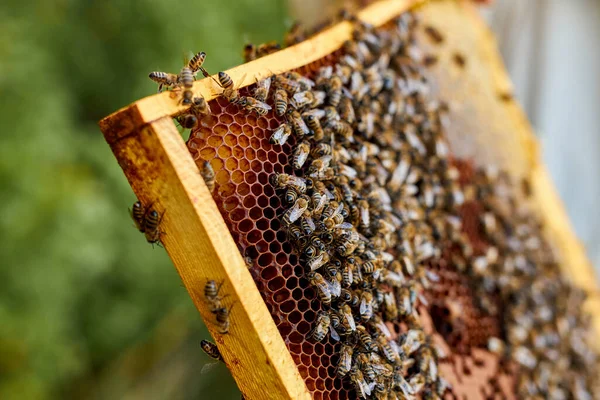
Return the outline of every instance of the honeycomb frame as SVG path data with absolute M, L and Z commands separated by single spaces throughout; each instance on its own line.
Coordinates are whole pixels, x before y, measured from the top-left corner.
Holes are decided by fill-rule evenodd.
M 175 115 L 181 110 L 170 97 L 175 93 L 164 93 L 141 101 L 104 120 L 101 125 L 103 131 L 140 200 L 150 204 L 155 204 L 161 210 L 183 207 L 175 205 L 175 198 L 181 200 L 181 196 L 169 198 L 172 194 L 171 185 L 184 184 L 184 191 L 189 197 L 189 206 L 186 202 L 187 213 L 191 209 L 198 211 L 199 205 L 210 210 L 203 210 L 201 221 L 208 213 L 216 210 L 204 194 L 196 195 L 203 191 L 203 182 L 192 175 L 189 162 L 180 162 L 178 158 L 186 156 L 181 152 L 180 140 L 172 122 L 169 117 Z M 201 287 L 208 275 L 199 277 L 192 260 L 186 260 L 185 253 L 199 255 L 207 254 L 207 249 L 197 244 L 191 253 L 176 241 L 190 234 L 180 227 L 176 229 L 173 219 L 183 221 L 182 212 L 176 212 L 173 218 L 170 211 L 165 216 L 165 247 L 173 259 L 187 287 Z M 246 361 L 240 351 L 234 351 L 244 347 L 232 343 L 222 344 L 230 338 L 216 335 L 218 343 L 241 389 L 250 398 L 262 398 L 251 393 L 263 393 L 250 385 L 248 376 L 236 371 L 236 367 L 245 364 L 255 366 L 254 359 Z M 228 269 L 236 274 L 235 293 L 250 287 L 240 284 L 240 268 L 244 268 L 241 257 L 218 255 L 219 261 L 225 269 L 225 263 L 231 262 Z M 199 229 L 197 240 L 205 239 L 212 243 L 222 239 L 230 245 L 236 241 L 217 238 L 208 234 L 208 227 L 212 230 L 220 224 L 210 217 L 210 223 L 202 223 L 206 229 Z M 210 326 L 210 314 L 203 311 L 201 294 L 191 291 L 191 296 Z M 214 89 L 212 82 L 204 80 L 195 84 L 201 94 Z M 557 210 L 560 217 L 564 212 L 550 190 L 550 204 L 553 211 Z M 533 186 L 549 189 L 543 175 L 538 179 L 533 178 Z M 281 392 L 292 398 L 302 398 L 307 394 L 301 391 L 294 395 L 286 388 Z M 574 241 L 567 224 L 566 225 L 557 231 L 563 231 L 570 244 Z M 578 268 L 585 276 L 587 263 L 581 263 Z M 283 381 L 290 379 L 283 373 L 275 373 Z M 573 257 L 585 261 L 585 256 L 580 253 Z M 238 315 L 234 307 L 232 317 L 238 322 Z M 186 263 L 190 263 L 187 269 L 180 266 Z M 195 224 L 187 222 L 186 228 Z M 210 272 L 213 266 L 209 266 L 206 272 Z M 163 179 L 161 185 L 155 183 Z M 557 218 L 564 223 L 565 218 Z M 269 321 L 260 320 L 261 324 Z M 217 230 L 224 228 L 222 224 Z M 239 381 L 245 379 L 245 384 Z

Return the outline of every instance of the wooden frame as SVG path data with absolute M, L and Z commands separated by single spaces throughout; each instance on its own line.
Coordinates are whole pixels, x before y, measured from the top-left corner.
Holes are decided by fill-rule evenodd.
M 192 299 L 217 343 L 226 363 L 244 396 L 249 399 L 311 399 L 310 395 L 242 258 L 193 160 L 172 119 L 186 109 L 179 101 L 180 91 L 174 90 L 143 98 L 99 121 L 100 128 L 139 200 L 146 205 L 152 205 L 163 217 L 161 222 L 162 242 Z M 351 25 L 343 21 L 308 41 L 227 71 L 239 87 L 245 87 L 265 77 L 302 66 L 327 55 L 338 49 L 351 36 Z M 204 302 L 203 288 L 208 278 L 223 283 L 222 293 L 228 295 L 224 302 L 229 307 L 233 306 L 231 313 L 231 328 L 228 334 L 219 334 L 214 323 L 214 317 Z M 419 2 L 410 0 L 385 0 L 367 8 L 359 14 L 362 19 L 379 26 Z M 210 77 L 194 83 L 194 95 L 202 95 L 207 101 L 219 95 L 222 89 Z
M 216 341 L 233 376 L 243 394 L 250 399 L 307 399 L 311 397 L 252 279 L 241 256 L 172 119 L 186 109 L 178 101 L 180 93 L 174 90 L 144 98 L 99 121 L 101 130 L 137 196 L 143 204 L 150 205 L 162 215 L 162 241 L 194 303 Z M 594 275 L 582 247 L 574 236 L 563 208 L 553 189 L 546 171 L 537 158 L 536 143 L 527 121 L 518 128 L 528 155 L 532 160 L 530 176 L 539 208 L 554 216 L 546 221 L 551 235 L 559 245 L 569 275 L 578 283 L 593 292 L 596 287 Z M 241 88 L 267 76 L 303 66 L 337 50 L 351 34 L 351 25 L 344 21 L 305 42 L 268 56 L 226 71 Z M 231 314 L 232 326 L 229 334 L 221 335 L 215 329 L 214 318 L 204 301 L 202 291 L 207 279 L 223 281 L 222 291 L 229 296 L 223 301 L 229 306 L 234 305 Z M 360 18 L 378 26 L 421 2 L 412 0 L 386 0 L 374 4 L 360 13 Z M 489 38 L 483 48 L 494 53 L 483 67 L 493 71 L 498 87 L 511 87 L 492 42 Z M 193 92 L 209 100 L 219 95 L 221 89 L 209 78 L 195 82 Z M 465 3 L 459 6 L 452 1 L 441 1 L 425 8 L 443 7 L 449 3 L 456 7 L 467 7 L 466 15 L 479 31 L 483 29 L 480 20 Z M 511 117 L 520 121 L 525 119 L 517 105 L 507 111 Z M 595 312 L 596 325 L 600 328 L 600 320 Z

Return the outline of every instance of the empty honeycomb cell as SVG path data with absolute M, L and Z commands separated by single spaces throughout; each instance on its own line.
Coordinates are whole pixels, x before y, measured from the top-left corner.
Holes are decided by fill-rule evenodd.
M 279 265 L 283 265 L 282 266 L 287 264 L 289 260 L 286 254 L 285 254 L 280 251 L 276 256 L 276 261 Z M 291 270 L 291 273 L 293 273 L 293 269 L 285 269 L 287 270 Z
M 240 221 L 246 217 L 246 212 L 244 209 L 240 208 L 236 208 L 236 209 L 231 211 L 229 214 L 230 219 L 235 222 Z
M 275 254 L 281 250 L 281 246 L 280 244 L 276 242 L 271 242 L 273 243 L 270 243 L 269 249 L 271 252 Z M 270 233 L 272 232 L 267 232 Z
M 262 171 L 263 170 L 262 165 L 262 163 L 258 160 L 253 160 L 250 166 L 252 171 L 253 171 L 256 173 L 258 173 Z M 256 176 L 258 175 L 256 174 L 255 174 Z
M 282 230 L 276 232 L 276 237 L 279 242 L 284 243 L 286 240 L 286 235 L 284 231 Z M 284 253 L 282 254 L 287 254 L 285 253 Z
M 249 161 L 246 159 L 239 159 L 239 165 L 240 171 L 245 172 L 250 170 L 250 161 Z
M 223 124 L 220 123 L 220 124 L 215 125 L 212 130 L 215 135 L 224 136 L 228 133 L 229 129 L 228 129 L 227 125 Z M 213 137 L 215 136 L 210 136 Z
M 239 199 L 236 197 L 229 197 L 225 199 L 223 203 L 223 209 L 226 211 L 230 211 L 236 208 L 239 204 Z
M 247 196 L 243 198 L 242 202 L 243 206 L 247 209 L 249 209 L 255 206 L 256 204 L 256 198 L 252 196 Z M 232 180 L 235 173 L 235 172 L 239 172 L 238 173 L 241 171 L 235 171 L 232 175 Z
M 261 141 L 259 138 L 255 137 L 254 136 L 254 131 L 252 131 L 250 139 L 250 145 L 253 149 L 257 150 L 261 149 Z M 263 153 L 260 154 L 264 154 L 264 150 L 263 149 Z
M 268 158 L 267 153 L 266 151 L 262 149 L 258 149 L 256 153 L 257 155 L 257 159 L 262 161 L 266 161 Z M 271 151 L 270 153 L 272 153 Z
M 252 126 L 247 124 L 247 120 L 246 123 L 246 124 L 242 126 L 242 130 L 243 134 L 249 137 L 252 137 L 253 135 L 253 128 Z M 252 147 L 256 147 L 252 144 L 252 139 L 250 139 L 250 143 Z M 244 118 L 245 120 L 245 115 Z
M 238 228 L 241 232 L 246 233 L 251 231 L 254 227 L 254 223 L 249 219 L 244 219 L 238 224 Z
M 297 310 L 293 311 L 292 311 L 288 317 L 288 321 L 293 324 L 297 324 L 298 322 L 302 320 L 303 316 L 301 312 Z
M 207 160 L 209 161 L 213 159 L 216 155 L 216 151 L 214 148 L 209 147 L 201 149 L 199 155 L 202 161 Z
M 244 156 L 244 148 L 238 145 L 236 145 L 236 146 L 232 148 L 232 152 L 233 156 L 239 159 L 243 158 Z
M 245 182 L 251 185 L 257 181 L 256 173 L 252 171 L 249 171 L 245 173 L 244 178 Z M 260 202 L 259 203 L 260 205 Z
M 269 123 L 267 119 L 263 116 L 262 115 L 259 119 L 258 117 L 257 123 L 258 127 L 264 130 L 268 128 L 269 127 Z
M 298 287 L 298 280 L 297 278 L 292 276 L 287 279 L 286 283 L 286 287 L 291 290 L 295 290 L 292 294 L 292 297 L 297 300 L 301 300 L 302 298 L 302 289 Z M 297 289 L 301 292 L 299 293 L 294 293 Z
M 229 114 L 221 113 L 218 118 L 220 122 L 226 125 L 230 125 L 234 120 L 234 118 Z
M 240 126 L 244 126 L 247 122 L 245 114 L 241 113 L 238 113 L 233 116 L 236 123 L 240 125 Z
M 286 288 L 281 288 L 283 289 L 280 289 L 274 293 L 273 298 L 274 299 L 276 304 L 280 304 L 289 299 L 291 294 Z
M 261 266 L 265 267 L 270 266 L 273 262 L 273 256 L 274 255 L 266 253 L 268 254 L 262 254 L 258 259 L 258 264 Z M 269 267 L 269 270 L 274 270 L 275 272 L 272 276 L 271 274 L 271 279 L 276 276 L 278 275 L 276 270 L 275 267 Z M 261 243 L 265 243 L 263 242 L 259 242 L 259 244 Z M 268 272 L 271 273 L 272 271 Z
M 308 322 L 304 321 L 301 321 L 297 326 L 297 330 L 300 334 L 305 335 L 311 330 L 311 326 Z
M 231 175 L 231 179 L 234 184 L 238 184 L 242 183 L 244 179 L 244 175 L 242 171 L 238 170 L 233 170 Z M 245 204 L 244 205 L 245 207 L 249 207 Z M 237 168 L 237 163 L 236 166 Z M 247 198 L 250 199 L 252 198 Z
M 289 253 L 292 251 L 292 247 L 290 243 L 289 242 L 285 242 L 282 244 L 282 248 L 284 252 Z
M 237 193 L 242 196 L 245 196 L 249 194 L 251 190 L 249 185 L 245 183 L 242 183 L 237 186 Z
M 285 313 L 289 313 L 293 311 L 294 310 L 296 306 L 296 302 L 292 300 L 288 300 L 280 305 L 280 307 L 281 311 Z
M 221 197 L 228 197 L 234 194 L 236 189 L 236 186 L 230 183 L 219 183 L 218 188 L 218 193 L 219 193 Z M 239 189 L 241 187 L 238 187 L 238 191 Z
M 245 157 L 249 160 L 254 160 L 256 157 L 256 150 L 252 148 L 246 148 L 245 153 Z
M 270 207 L 266 207 L 263 212 L 264 216 L 264 217 L 269 219 L 274 218 L 276 214 L 274 209 Z
M 249 215 L 253 220 L 257 220 L 263 216 L 263 212 L 261 208 L 256 206 L 249 210 Z M 260 207 L 260 197 L 258 203 Z
M 304 293 L 302 289 L 298 287 L 296 287 L 292 292 L 292 296 L 295 300 L 299 300 L 298 301 L 302 299 L 304 295 Z
M 265 240 L 270 241 L 272 241 L 275 237 L 275 233 L 269 230 L 269 223 L 268 219 L 264 218 L 260 218 L 256 223 L 257 228 L 264 232 L 266 236 L 265 235 Z M 250 211 L 256 210 L 256 206 Z
M 281 206 L 281 202 L 280 202 L 279 198 L 275 197 L 271 197 L 270 200 L 270 206 L 274 208 L 277 208 Z M 260 179 L 260 176 L 259 177 Z
M 235 146 L 238 142 L 236 136 L 230 133 L 224 137 L 224 142 L 227 146 L 231 147 Z
M 225 159 L 233 154 L 232 152 L 232 148 L 228 146 L 223 146 L 219 147 L 217 152 L 219 156 L 221 159 Z
M 249 138 L 244 135 L 241 135 L 241 127 L 238 126 L 240 125 L 234 124 L 230 127 L 231 132 L 235 134 L 236 138 L 238 141 L 238 143 L 241 147 L 246 148 L 250 146 L 250 142 Z
M 259 241 L 262 237 L 262 232 L 261 232 L 258 230 L 253 230 L 247 234 L 247 240 L 251 243 L 255 243 Z

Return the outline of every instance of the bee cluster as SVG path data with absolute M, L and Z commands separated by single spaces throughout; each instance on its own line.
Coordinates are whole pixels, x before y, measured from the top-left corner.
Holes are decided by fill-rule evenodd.
M 194 96 L 192 89 L 196 76 L 200 71 L 206 77 L 210 77 L 210 75 L 203 66 L 206 56 L 206 52 L 199 52 L 192 57 L 181 70 L 179 74 L 156 71 L 149 73 L 149 78 L 159 84 L 158 90 L 159 94 L 165 86 L 168 89 L 179 88 L 181 91 L 181 103 L 190 107 L 188 112 L 176 118 L 179 124 L 184 128 L 191 129 L 197 126 L 199 118 L 210 113 L 210 108 L 204 98 L 200 96 Z
M 483 207 L 479 225 L 482 236 L 486 243 L 485 250 L 475 251 L 471 248 L 462 246 L 462 260 L 456 260 L 456 265 L 471 278 L 476 298 L 485 300 L 492 293 L 498 296 L 502 311 L 493 303 L 482 302 L 480 306 L 489 314 L 499 316 L 505 328 L 504 340 L 495 337 L 489 338 L 488 349 L 508 360 L 514 361 L 519 367 L 516 391 L 519 398 L 586 399 L 596 398 L 600 394 L 597 387 L 598 359 L 589 342 L 589 322 L 581 310 L 586 296 L 582 290 L 574 287 L 563 277 L 551 246 L 542 238 L 542 228 L 528 202 L 526 197 L 513 189 L 513 185 L 506 174 L 491 169 L 476 173 L 468 190 L 471 197 L 479 199 Z
M 137 229 L 144 234 L 147 241 L 152 244 L 160 244 L 160 223 L 162 218 L 157 211 L 151 208 L 146 208 L 140 201 L 136 201 L 133 205 L 130 214 Z
M 226 197 L 222 209 L 231 214 L 240 244 L 250 240 L 257 245 L 240 245 L 246 256 L 251 255 L 250 269 L 267 281 L 274 258 L 258 254 L 279 251 L 273 235 L 269 245 L 261 245 L 253 228 L 269 229 L 265 223 L 246 224 L 235 193 L 241 193 L 244 207 L 253 207 L 256 186 L 267 193 L 266 173 L 285 207 L 281 213 L 264 212 L 264 217 L 279 220 L 286 237 L 276 236 L 278 241 L 292 243 L 303 269 L 284 285 L 291 290 L 290 281 L 309 286 L 318 298 L 316 308 L 315 321 L 307 337 L 315 343 L 334 341 L 335 374 L 349 383 L 359 398 L 391 399 L 421 397 L 429 399 L 442 398 L 451 385 L 437 372 L 443 355 L 419 317 L 439 279 L 427 266 L 451 264 L 468 277 L 478 305 L 485 314 L 499 318 L 503 327 L 502 338 L 490 337 L 488 348 L 518 366 L 516 393 L 522 398 L 593 398 L 597 359 L 585 340 L 589 325 L 580 309 L 585 296 L 563 279 L 549 244 L 543 240 L 539 223 L 506 175 L 490 169 L 477 171 L 468 183 L 451 158 L 444 137 L 450 107 L 430 98 L 425 68 L 435 62 L 435 56 L 422 54 L 415 40 L 419 19 L 407 12 L 380 31 L 354 19 L 353 39 L 344 44 L 341 56 L 309 75 L 292 71 L 260 81 L 253 90 L 238 91 L 229 75 L 219 72 L 219 82 L 223 89 L 222 115 L 210 117 L 217 131 L 228 132 L 221 124 L 230 123 L 230 133 L 238 135 L 252 161 L 262 145 L 251 141 L 256 132 L 235 127 L 242 122 L 271 128 L 270 146 L 289 153 L 289 167 L 273 171 L 272 164 L 247 163 L 256 173 L 236 174 L 237 162 L 225 173 L 231 153 L 219 147 L 218 156 L 207 138 L 214 134 L 206 123 L 187 143 L 207 169 L 211 158 L 221 167 L 218 196 Z M 484 208 L 479 226 L 485 246 L 475 246 L 462 217 L 466 206 L 475 202 Z M 430 26 L 424 32 L 438 44 L 444 37 Z M 275 154 L 265 152 L 262 157 L 275 164 L 283 159 Z M 265 123 L 265 116 L 277 116 L 277 125 Z M 210 305 L 218 295 L 218 289 L 205 297 Z M 276 203 L 261 198 L 258 205 L 265 208 Z M 245 182 L 235 186 L 226 181 L 230 177 L 234 182 L 244 176 Z M 262 215 L 252 208 L 248 216 L 258 219 Z M 265 55 L 278 47 L 267 43 Z M 253 117 L 235 114 L 239 108 Z M 215 172 L 208 182 L 213 190 Z M 248 238 L 238 235 L 249 231 Z

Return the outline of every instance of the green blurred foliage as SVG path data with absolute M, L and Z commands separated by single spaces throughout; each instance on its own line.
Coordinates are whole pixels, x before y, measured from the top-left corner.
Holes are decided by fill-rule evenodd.
M 149 246 L 130 221 L 127 208 L 136 199 L 96 125 L 98 120 L 132 101 L 155 92 L 157 87 L 146 76 L 152 70 L 178 71 L 187 52 L 205 50 L 208 55 L 205 67 L 212 73 L 241 63 L 241 47 L 247 41 L 258 43 L 283 36 L 287 12 L 282 1 L 253 0 L 160 2 L 151 0 L 117 1 L 36 0 L 26 1 L 4 0 L 0 5 L 0 291 L 0 399 L 39 399 L 92 397 L 99 398 L 181 398 L 172 392 L 168 395 L 140 389 L 144 381 L 128 382 L 129 376 L 144 377 L 156 362 L 163 364 L 166 357 L 150 358 L 135 373 L 111 378 L 111 373 L 119 374 L 119 360 L 147 356 L 147 349 L 139 343 L 158 342 L 157 354 L 171 354 L 169 335 L 155 327 L 177 309 L 181 324 L 170 324 L 168 331 L 180 331 L 189 336 L 177 344 L 189 343 L 177 362 L 194 371 L 180 384 L 189 386 L 183 398 L 240 398 L 224 366 L 200 375 L 200 369 L 206 358 L 199 350 L 198 341 L 207 334 L 164 250 Z

